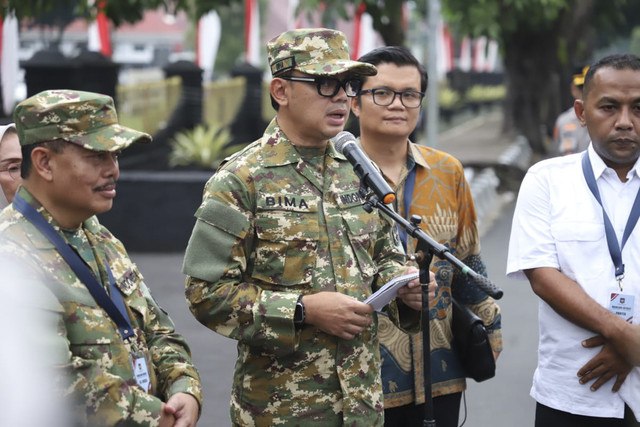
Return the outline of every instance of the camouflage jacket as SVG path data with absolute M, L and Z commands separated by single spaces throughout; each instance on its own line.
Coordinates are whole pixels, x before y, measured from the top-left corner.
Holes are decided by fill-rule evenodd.
M 184 271 L 188 276 L 186 294 L 192 312 L 199 321 L 216 332 L 238 340 L 238 353 L 231 400 L 231 419 L 237 425 L 269 425 L 382 426 L 383 409 L 376 321 L 353 340 L 344 340 L 329 335 L 308 324 L 296 331 L 293 320 L 296 301 L 300 295 L 324 291 L 338 291 L 363 301 L 377 287 L 400 273 L 404 257 L 389 223 L 375 212 L 367 213 L 358 194 L 359 181 L 344 157 L 330 143 L 326 149 L 316 149 L 312 161 L 299 153 L 273 120 L 263 137 L 232 157 L 207 183 L 202 203 L 196 214 L 197 220 L 185 256 Z M 394 303 L 389 305 L 389 316 L 396 321 L 402 311 L 403 326 L 416 328 L 419 324 L 419 313 Z
M 199 375 L 192 363 L 189 349 L 183 338 L 175 332 L 172 321 L 153 299 L 136 266 L 129 258 L 122 244 L 92 216 L 76 232 L 62 232 L 48 212 L 22 187 L 18 193 L 44 216 L 78 253 L 103 285 L 109 289 L 105 263 L 110 267 L 117 286 L 123 294 L 135 335 L 131 343 L 123 341 L 115 324 L 93 298 L 88 290 L 58 253 L 54 246 L 19 212 L 11 205 L 0 213 L 0 253 L 18 256 L 28 264 L 33 275 L 30 279 L 47 286 L 57 298 L 57 304 L 47 308 L 58 314 L 58 339 L 52 347 L 56 366 L 60 368 L 61 374 L 57 385 L 75 406 L 73 418 L 79 425 L 96 426 L 158 426 L 160 417 L 161 404 L 178 392 L 190 393 L 201 403 L 201 387 Z M 151 387 L 148 393 L 137 385 L 133 374 L 131 354 L 132 350 L 145 357 L 151 372 Z
M 407 167 L 396 190 L 399 212 L 404 216 L 419 215 L 422 219 L 420 226 L 427 234 L 448 248 L 452 254 L 478 273 L 485 274 L 486 268 L 480 256 L 480 241 L 477 226 L 477 218 L 471 192 L 460 162 L 447 153 L 411 143 Z M 499 306 L 462 273 L 447 261 L 435 257 L 430 268 L 435 273 L 438 286 L 435 307 L 430 310 L 430 333 L 432 393 L 434 397 L 463 391 L 466 385 L 463 371 L 451 345 L 453 338 L 451 330 L 451 297 L 466 305 L 479 316 L 487 327 L 492 348 L 498 352 L 502 350 L 501 319 Z M 407 334 L 395 327 L 389 319 L 380 317 L 380 333 L 384 403 L 386 408 L 424 402 L 423 342 L 421 333 Z M 404 188 L 409 168 L 417 167 L 414 188 L 409 207 L 409 215 L 405 211 L 405 199 Z M 417 242 L 410 238 L 408 244 L 412 253 Z

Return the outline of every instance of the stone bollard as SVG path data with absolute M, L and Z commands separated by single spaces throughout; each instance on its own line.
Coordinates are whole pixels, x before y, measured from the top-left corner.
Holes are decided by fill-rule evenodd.
M 116 88 L 118 81 L 119 65 L 115 63 L 109 58 L 98 52 L 84 50 L 72 60 L 76 65 L 75 70 L 76 74 L 74 78 L 74 89 L 105 94 L 112 97 L 117 105 L 116 94 Z
M 171 136 L 176 132 L 186 129 L 190 129 L 201 123 L 202 119 L 203 87 L 203 69 L 199 67 L 193 62 L 184 60 L 180 60 L 169 64 L 163 68 L 166 79 L 175 76 L 179 76 L 182 81 L 182 92 L 178 107 L 170 119 L 167 128 L 175 128 Z
M 231 77 L 236 77 L 240 76 L 246 78 L 246 90 L 244 99 L 237 115 L 231 124 L 230 129 L 232 135 L 232 139 L 229 145 L 244 144 L 251 142 L 262 136 L 266 125 L 262 117 L 262 70 L 255 67 L 248 63 L 244 63 L 233 68 L 231 72 Z
M 70 59 L 66 57 L 58 50 L 53 48 L 38 51 L 33 54 L 31 58 L 23 63 L 23 67 L 25 71 L 25 81 L 27 89 L 27 97 L 30 97 L 42 91 L 52 89 L 76 89 L 74 79 L 76 72 L 76 65 Z

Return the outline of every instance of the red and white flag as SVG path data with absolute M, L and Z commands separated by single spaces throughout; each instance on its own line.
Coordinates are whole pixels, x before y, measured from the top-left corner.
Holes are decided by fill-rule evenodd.
M 12 113 L 16 99 L 15 94 L 16 87 L 18 83 L 19 67 L 18 51 L 19 47 L 18 34 L 18 21 L 13 12 L 5 16 L 4 22 L 0 21 L 1 30 L 0 33 L 1 40 L 0 41 L 0 68 L 2 96 L 3 103 L 2 107 L 5 115 L 10 116 Z
M 460 55 L 458 63 L 458 68 L 462 71 L 467 72 L 471 70 L 472 66 L 472 50 L 471 48 L 472 42 L 469 37 L 464 37 L 461 42 Z
M 299 0 L 288 0 L 287 26 L 287 30 L 297 29 L 302 27 L 302 23 L 300 18 L 297 14 L 297 9 L 299 4 Z
M 196 60 L 199 67 L 203 69 L 203 81 L 210 81 L 212 77 L 220 40 L 221 36 L 221 22 L 219 16 L 214 10 L 201 17 L 198 23 L 196 35 Z
M 260 53 L 261 49 L 260 36 L 260 25 L 259 2 L 258 0 L 245 0 L 245 60 L 250 64 L 256 66 L 261 66 Z
M 436 55 L 437 61 L 436 67 L 439 80 L 444 78 L 447 72 L 451 71 L 453 67 L 453 44 L 451 35 L 447 25 L 441 20 L 439 19 L 437 31 L 437 44 L 436 48 L 437 56 Z
M 490 39 L 488 43 L 488 51 L 486 60 L 485 69 L 488 72 L 495 72 L 497 67 L 498 57 L 498 43 L 496 40 Z
M 374 49 L 383 45 L 377 32 L 373 27 L 373 20 L 370 14 L 366 12 L 366 3 L 360 3 L 356 12 L 354 19 L 354 29 L 353 48 L 351 52 L 351 58 L 355 60 Z
M 112 53 L 108 19 L 104 11 L 106 7 L 106 0 L 98 0 L 98 5 L 97 3 L 98 10 L 95 21 L 90 23 L 88 29 L 88 49 L 91 51 L 95 51 L 100 52 L 107 57 L 111 57 Z
M 484 35 L 474 40 L 474 55 L 473 57 L 474 61 L 473 70 L 477 72 L 482 72 L 486 71 L 487 58 L 486 49 L 487 43 L 487 39 Z

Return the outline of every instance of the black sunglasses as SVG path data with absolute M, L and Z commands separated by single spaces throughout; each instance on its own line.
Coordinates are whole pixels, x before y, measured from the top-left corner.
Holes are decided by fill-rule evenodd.
M 362 81 L 352 77 L 344 80 L 340 80 L 336 78 L 328 77 L 309 77 L 287 76 L 281 76 L 282 79 L 290 81 L 307 83 L 316 85 L 318 94 L 324 97 L 334 97 L 342 87 L 348 97 L 353 97 L 357 96 L 362 85 Z

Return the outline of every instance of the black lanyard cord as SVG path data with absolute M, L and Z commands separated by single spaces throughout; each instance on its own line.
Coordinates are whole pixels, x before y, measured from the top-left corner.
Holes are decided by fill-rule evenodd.
M 55 247 L 58 252 L 77 276 L 85 285 L 99 306 L 103 308 L 116 324 L 124 341 L 131 338 L 134 334 L 122 295 L 115 285 L 115 281 L 109 266 L 105 265 L 109 280 L 111 298 L 109 295 L 77 253 L 73 250 L 35 208 L 26 202 L 20 195 L 16 194 L 13 201 L 14 208 L 23 214 Z

